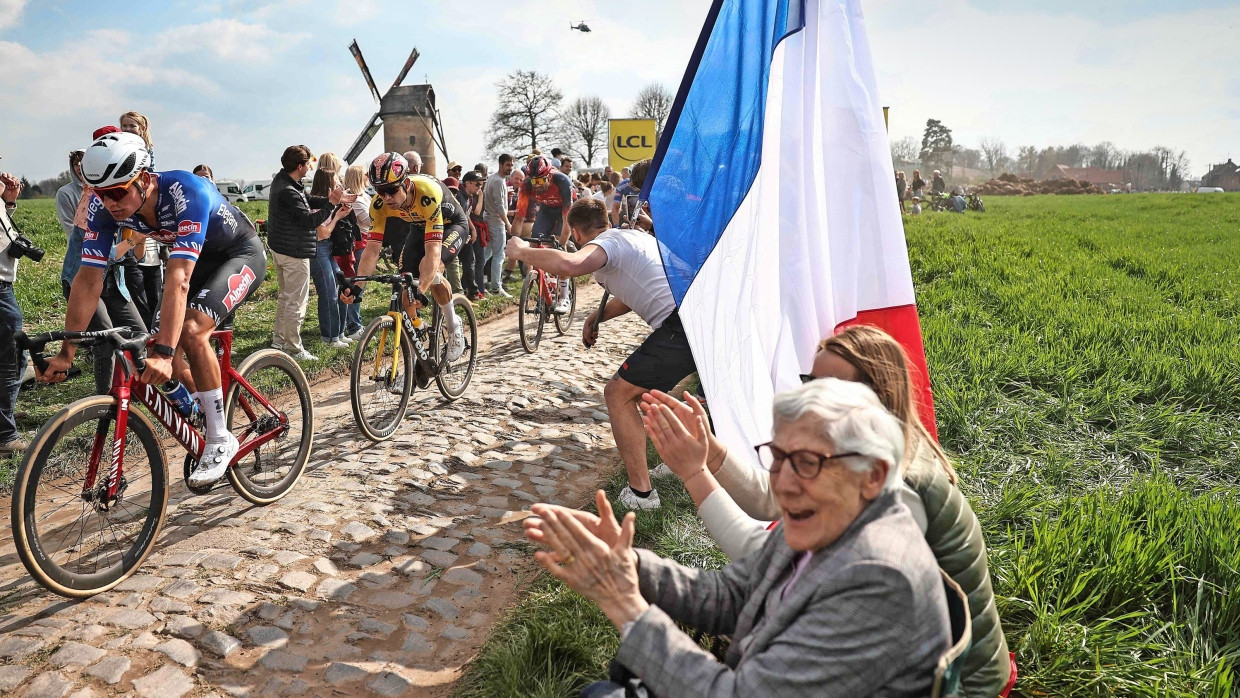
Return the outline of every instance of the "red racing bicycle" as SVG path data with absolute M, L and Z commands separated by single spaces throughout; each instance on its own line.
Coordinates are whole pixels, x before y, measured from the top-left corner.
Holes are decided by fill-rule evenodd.
M 170 488 L 162 438 L 148 412 L 187 453 L 182 473 L 187 477 L 206 444 L 195 422 L 155 387 L 140 382 L 149 335 L 124 328 L 90 332 L 52 332 L 31 337 L 17 333 L 18 349 L 30 350 L 41 371 L 46 369 L 43 347 L 53 341 L 72 341 L 116 354 L 113 384 L 109 394 L 84 398 L 61 409 L 37 432 L 16 474 L 10 515 L 18 555 L 32 577 L 51 591 L 70 597 L 90 596 L 111 589 L 135 571 L 151 551 L 164 523 Z M 212 332 L 221 371 L 227 426 L 241 445 L 226 474 L 237 493 L 254 504 L 265 505 L 284 497 L 300 478 L 309 456 L 313 434 L 313 407 L 306 378 L 297 363 L 281 351 L 267 349 L 251 354 L 235 370 L 232 365 L 232 330 Z M 190 490 L 201 495 L 213 486 Z M 146 411 L 131 409 L 135 402 L 146 407 Z
M 540 269 L 531 267 L 525 277 L 519 301 L 519 330 L 522 346 L 527 353 L 533 353 L 540 343 L 547 319 L 552 318 L 559 334 L 564 336 L 571 327 L 576 308 L 576 290 L 575 283 L 568 283 L 569 305 L 568 311 L 562 314 L 553 313 L 552 309 L 557 299 L 560 287 L 558 278 Z M 529 242 L 530 247 L 539 248 L 551 247 L 560 248 L 553 239 L 531 238 Z

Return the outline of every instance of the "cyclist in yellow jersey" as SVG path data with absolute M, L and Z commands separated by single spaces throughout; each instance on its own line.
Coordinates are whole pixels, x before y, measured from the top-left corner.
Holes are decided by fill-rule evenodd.
M 367 244 L 358 265 L 358 276 L 373 274 L 382 246 L 398 248 L 401 273 L 412 273 L 417 277 L 419 290 L 432 296 L 441 309 L 452 333 L 448 348 L 448 360 L 455 361 L 464 351 L 463 325 L 451 309 L 452 291 L 442 271 L 457 255 L 468 239 L 468 219 L 455 198 L 440 181 L 427 175 L 409 174 L 408 164 L 401 154 L 390 152 L 378 156 L 369 167 L 369 179 L 376 192 L 370 211 L 372 229 L 367 235 Z M 393 218 L 412 223 L 407 237 L 402 241 L 386 235 L 389 220 Z M 348 288 L 341 288 L 341 300 L 346 303 L 357 301 Z M 406 312 L 412 315 L 418 309 L 410 298 L 402 297 Z

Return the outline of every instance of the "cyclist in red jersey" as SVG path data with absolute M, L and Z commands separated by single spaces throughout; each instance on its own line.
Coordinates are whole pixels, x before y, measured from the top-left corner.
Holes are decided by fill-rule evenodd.
M 575 199 L 575 190 L 569 177 L 563 173 L 553 168 L 551 162 L 543 156 L 535 156 L 529 160 L 526 168 L 529 176 L 519 190 L 517 203 L 516 220 L 523 219 L 532 202 L 536 202 L 539 209 L 531 231 L 531 239 L 546 241 L 555 240 L 560 249 L 565 249 L 571 234 L 567 221 L 569 210 Z M 571 279 L 565 278 L 559 280 L 558 298 L 551 311 L 557 314 L 567 313 L 570 307 L 569 286 Z

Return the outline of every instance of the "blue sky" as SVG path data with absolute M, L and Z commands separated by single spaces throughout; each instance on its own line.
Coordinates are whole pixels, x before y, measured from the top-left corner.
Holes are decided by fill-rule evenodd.
M 495 101 L 495 82 L 515 68 L 548 72 L 568 97 L 600 95 L 618 117 L 626 115 L 635 92 L 651 81 L 677 87 L 709 4 L 708 0 L 627 0 L 623 3 L 576 0 L 440 3 L 381 0 L 190 0 L 110 2 L 0 0 L 0 101 L 7 115 L 0 141 L 3 168 L 39 180 L 63 169 L 66 150 L 84 145 L 91 130 L 132 108 L 151 116 L 159 168 L 186 168 L 207 161 L 219 176 L 249 179 L 270 176 L 285 145 L 299 143 L 343 153 L 376 108 L 346 47 L 357 37 L 381 91 L 388 86 L 413 45 L 423 54 L 406 83 L 428 79 L 436 86 L 451 157 L 469 164 L 483 158 L 483 135 Z M 892 106 L 892 137 L 919 136 L 926 118 L 941 118 L 967 146 L 987 137 L 1003 139 L 1010 147 L 1110 140 L 1125 150 L 1163 145 L 1188 151 L 1193 173 L 1240 153 L 1240 80 L 1239 3 L 1210 0 L 1188 2 L 1095 0 L 1026 2 L 886 0 L 864 4 L 884 101 Z M 594 33 L 569 32 L 567 26 L 587 19 Z

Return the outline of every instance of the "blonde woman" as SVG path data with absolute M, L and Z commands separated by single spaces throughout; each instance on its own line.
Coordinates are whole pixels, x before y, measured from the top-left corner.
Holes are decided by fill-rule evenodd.
M 350 254 L 333 255 L 333 259 L 346 277 L 355 275 L 356 265 L 360 257 L 372 228 L 372 224 L 369 214 L 371 199 L 365 190 L 368 183 L 365 168 L 359 165 L 353 165 L 346 169 L 344 177 L 344 187 L 347 192 L 357 195 L 357 199 L 351 206 L 351 216 L 341 223 L 348 227 L 351 220 L 356 227 L 354 247 Z M 360 303 L 340 304 L 347 339 L 358 340 L 364 327 L 361 320 Z
M 331 152 L 323 152 L 318 159 L 318 168 L 321 170 L 327 170 L 337 174 L 338 178 L 345 170 L 345 165 L 339 156 Z

